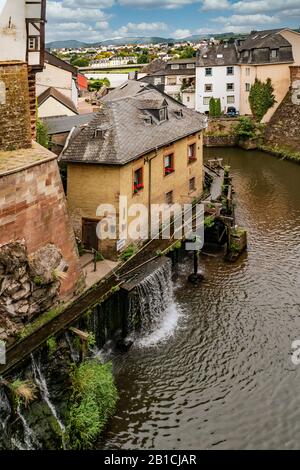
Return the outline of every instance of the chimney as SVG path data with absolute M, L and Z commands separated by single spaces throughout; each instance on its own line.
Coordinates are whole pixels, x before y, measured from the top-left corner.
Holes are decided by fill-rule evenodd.
M 0 62 L 0 150 L 8 151 L 31 147 L 31 123 L 28 80 L 28 73 L 27 64 L 19 61 L 11 61 L 7 62 Z
M 129 72 L 128 76 L 128 80 L 137 80 L 138 78 L 138 71 L 133 71 L 135 72 Z

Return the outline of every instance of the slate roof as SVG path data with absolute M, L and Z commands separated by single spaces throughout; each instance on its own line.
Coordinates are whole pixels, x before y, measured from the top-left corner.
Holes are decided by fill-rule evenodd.
M 47 128 L 47 134 L 52 135 L 59 134 L 69 132 L 75 127 L 79 127 L 88 123 L 94 118 L 96 113 L 87 113 L 89 114 L 84 114 L 72 116 L 63 116 L 43 118 L 42 120 L 45 124 Z
M 292 46 L 280 33 L 284 29 L 272 29 L 274 30 L 254 31 L 243 41 L 241 43 L 238 49 L 240 57 L 238 61 L 241 63 L 257 64 L 268 63 L 290 63 L 294 62 Z M 270 51 L 275 48 L 278 52 L 276 57 L 272 57 Z M 245 51 L 249 51 L 248 55 L 245 55 Z
M 148 84 L 142 84 L 138 81 L 129 81 L 123 88 L 114 90 L 102 100 L 102 107 L 93 120 L 86 126 L 81 129 L 60 157 L 62 161 L 111 165 L 124 165 L 156 149 L 204 129 L 206 125 L 206 117 L 190 109 Z M 169 119 L 160 123 L 155 117 L 155 113 L 143 109 L 148 100 L 150 107 L 155 103 L 160 102 L 167 106 Z M 182 118 L 178 111 L 182 110 Z M 151 125 L 150 115 L 152 119 Z
M 159 71 L 158 71 L 150 75 L 153 76 L 164 76 L 179 75 L 183 75 L 194 76 L 196 75 L 196 71 L 195 67 L 194 69 L 181 68 L 179 69 L 166 69 Z
M 76 107 L 72 100 L 70 99 L 53 87 L 49 87 L 49 88 L 45 90 L 42 94 L 38 96 L 37 100 L 38 102 L 38 106 L 42 105 L 49 97 L 52 97 L 68 108 L 76 114 L 78 114 L 77 108 Z
M 222 44 L 212 46 L 208 49 L 203 51 L 198 55 L 197 60 L 197 66 L 203 67 L 224 66 L 230 66 L 238 64 L 238 55 L 236 45 L 230 43 L 226 45 Z

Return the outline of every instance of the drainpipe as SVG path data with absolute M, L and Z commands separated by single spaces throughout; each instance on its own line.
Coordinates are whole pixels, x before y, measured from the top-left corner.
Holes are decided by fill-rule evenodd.
M 157 149 L 156 147 L 154 157 L 147 157 L 144 161 L 148 163 L 148 237 L 150 241 L 151 239 L 151 226 L 152 222 L 151 211 L 151 201 L 152 177 L 152 159 L 154 159 L 157 155 Z

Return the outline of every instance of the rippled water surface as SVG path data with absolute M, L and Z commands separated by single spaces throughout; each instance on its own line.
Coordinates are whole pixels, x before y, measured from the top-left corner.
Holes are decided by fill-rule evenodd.
M 300 448 L 300 366 L 294 366 L 291 361 L 291 342 L 300 336 L 300 166 L 257 152 L 248 152 L 237 149 L 210 149 L 209 157 L 219 156 L 231 165 L 238 202 L 236 211 L 238 223 L 248 228 L 249 250 L 236 264 L 228 264 L 217 258 L 202 258 L 201 264 L 206 278 L 201 287 L 187 285 L 186 278 L 192 269 L 192 260 L 180 266 L 179 278 L 174 283 L 175 304 L 171 305 L 163 326 L 167 332 L 168 321 L 173 334 L 151 347 L 136 345 L 126 354 L 113 360 L 120 394 L 117 413 L 111 420 L 103 440 L 97 444 L 99 448 L 192 449 L 218 448 L 223 449 L 279 448 L 290 449 Z

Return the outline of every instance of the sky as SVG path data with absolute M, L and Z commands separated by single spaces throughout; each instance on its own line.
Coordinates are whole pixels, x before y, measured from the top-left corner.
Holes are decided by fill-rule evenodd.
M 166 38 L 181 38 L 194 34 L 214 35 L 218 33 L 229 32 L 248 32 L 252 30 L 271 29 L 285 26 L 297 29 L 300 25 L 300 0 L 54 0 L 47 0 L 47 41 L 71 39 L 75 39 L 86 42 L 96 42 L 105 39 L 128 36 L 158 36 Z

